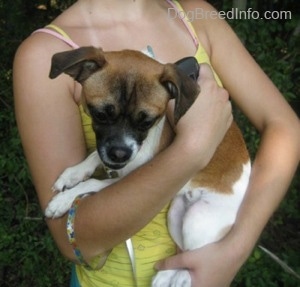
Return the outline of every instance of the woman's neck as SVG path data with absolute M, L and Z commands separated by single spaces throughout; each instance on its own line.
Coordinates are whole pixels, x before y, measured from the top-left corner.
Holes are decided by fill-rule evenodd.
M 147 17 L 147 15 L 151 15 L 157 9 L 159 5 L 162 1 L 156 0 L 80 0 L 77 2 L 81 3 L 83 9 L 85 9 L 88 14 L 92 17 L 95 15 L 103 15 L 103 17 L 109 17 L 112 21 L 112 19 L 118 22 L 128 22 L 135 21 L 143 17 Z
M 106 51 L 128 49 L 141 50 L 145 49 L 149 44 L 152 47 L 156 58 L 164 62 L 171 62 L 189 55 L 193 55 L 195 51 L 195 47 L 191 37 L 179 18 L 171 22 L 168 18 L 168 11 L 170 4 L 165 0 L 78 0 L 75 4 L 64 12 L 54 23 L 66 31 L 70 36 L 74 42 L 81 46 L 90 46 L 101 47 Z

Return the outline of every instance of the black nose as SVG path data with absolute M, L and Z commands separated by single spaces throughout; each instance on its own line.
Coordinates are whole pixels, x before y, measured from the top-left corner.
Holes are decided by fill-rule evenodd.
M 132 150 L 129 148 L 125 146 L 112 146 L 108 151 L 108 153 L 107 154 L 110 160 L 116 163 L 121 163 L 125 162 L 129 160 L 132 154 Z

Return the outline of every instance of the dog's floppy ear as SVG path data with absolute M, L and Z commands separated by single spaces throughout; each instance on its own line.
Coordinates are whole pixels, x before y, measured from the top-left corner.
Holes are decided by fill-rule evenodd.
M 74 50 L 62 52 L 53 55 L 51 68 L 49 76 L 52 79 L 57 77 L 62 73 L 66 73 L 72 77 L 80 83 L 84 82 L 89 76 L 95 72 L 100 69 L 105 65 L 106 61 L 103 54 L 103 50 L 101 48 L 89 47 L 83 47 Z
M 170 94 L 170 98 L 175 99 L 174 120 L 175 126 L 179 120 L 186 112 L 191 106 L 194 102 L 200 92 L 200 88 L 196 81 L 192 79 L 181 71 L 175 64 L 166 64 L 163 72 L 161 76 L 160 81 Z

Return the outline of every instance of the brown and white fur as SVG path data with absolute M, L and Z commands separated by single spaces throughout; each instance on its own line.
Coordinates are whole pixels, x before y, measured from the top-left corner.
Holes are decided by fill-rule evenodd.
M 50 202 L 45 212 L 46 216 L 51 218 L 61 216 L 67 212 L 75 198 L 81 194 L 99 191 L 119 179 L 96 180 L 90 177 L 98 166 L 102 165 L 113 170 L 118 170 L 119 178 L 124 176 L 148 161 L 171 141 L 173 135 L 167 127 L 165 113 L 169 99 L 175 99 L 175 124 L 192 104 L 199 92 L 198 84 L 182 73 L 172 64 L 162 64 L 136 51 L 107 52 L 91 47 L 86 47 L 57 54 L 53 58 L 50 77 L 54 78 L 64 72 L 82 84 L 82 98 L 87 110 L 91 116 L 97 143 L 97 150 L 91 154 L 82 162 L 75 166 L 66 169 L 54 184 L 53 189 L 59 192 Z M 248 184 L 251 169 L 249 157 L 244 141 L 237 125 L 233 123 L 218 148 L 209 164 L 194 177 L 190 179 L 173 200 L 168 215 L 168 226 L 171 236 L 181 250 L 192 250 L 217 241 L 226 235 L 233 225 Z M 187 270 L 168 270 L 159 272 L 153 279 L 152 287 L 168 287 L 191 286 L 191 278 Z

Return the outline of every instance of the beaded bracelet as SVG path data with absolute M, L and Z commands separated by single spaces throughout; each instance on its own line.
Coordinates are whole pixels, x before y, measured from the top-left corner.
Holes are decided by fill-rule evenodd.
M 81 265 L 83 265 L 86 269 L 91 270 L 93 269 L 84 259 L 82 254 L 76 242 L 75 235 L 74 224 L 76 211 L 82 198 L 86 196 L 87 196 L 87 194 L 84 194 L 77 196 L 73 202 L 71 207 L 68 213 L 67 226 L 67 232 L 69 241 L 73 249 L 73 251 L 77 259 Z

